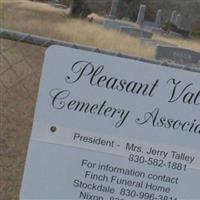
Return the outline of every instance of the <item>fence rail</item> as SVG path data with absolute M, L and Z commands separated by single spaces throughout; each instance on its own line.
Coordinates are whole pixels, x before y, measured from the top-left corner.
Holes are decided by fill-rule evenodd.
M 95 52 L 103 54 L 115 56 L 125 58 L 141 61 L 170 67 L 179 68 L 192 71 L 199 72 L 200 72 L 200 69 L 198 68 L 187 65 L 188 66 L 177 64 L 169 63 L 165 61 L 160 61 L 142 58 L 128 55 L 118 52 L 114 52 L 107 50 L 79 44 L 75 43 L 68 42 L 60 40 L 54 39 L 48 37 L 44 37 L 31 34 L 27 33 L 24 33 L 6 29 L 1 28 L 0 31 L 0 38 L 6 39 L 19 42 L 35 45 L 43 47 L 48 47 L 52 45 L 59 45 L 78 49 L 83 50 Z

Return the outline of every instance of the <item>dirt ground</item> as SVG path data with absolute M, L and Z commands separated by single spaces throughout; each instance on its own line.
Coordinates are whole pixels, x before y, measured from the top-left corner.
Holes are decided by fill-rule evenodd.
M 16 43 L 4 40 L 0 40 L 2 54 L 0 56 L 0 129 L 0 200 L 17 200 L 19 193 L 22 177 L 27 149 L 33 120 L 33 116 L 37 93 L 41 69 L 45 49 L 38 47 Z

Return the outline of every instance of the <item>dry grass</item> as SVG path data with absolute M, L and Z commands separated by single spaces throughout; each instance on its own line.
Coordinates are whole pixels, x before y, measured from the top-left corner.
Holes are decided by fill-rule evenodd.
M 4 17 L 2 26 L 7 28 L 30 33 L 47 36 L 71 42 L 74 42 L 97 47 L 102 48 L 110 49 L 114 51 L 121 52 L 128 54 L 142 57 L 153 58 L 155 51 L 155 47 L 149 46 L 144 49 L 140 44 L 140 42 L 137 38 L 121 35 L 117 32 L 112 30 L 107 30 L 103 29 L 100 25 L 91 24 L 84 20 L 74 19 L 69 18 L 64 10 L 59 9 L 43 3 L 38 3 L 32 2 L 25 0 L 3 0 L 3 17 Z
M 27 32 L 39 35 L 47 36 L 71 42 L 79 43 L 96 47 L 109 49 L 115 51 L 137 56 L 142 57 L 150 58 L 154 58 L 155 52 L 155 46 L 145 46 L 145 48 L 140 44 L 140 40 L 138 38 L 130 37 L 125 35 L 121 35 L 117 32 L 112 30 L 106 30 L 102 28 L 102 26 L 89 23 L 86 20 L 74 19 L 68 17 L 65 10 L 63 10 L 56 8 L 44 3 L 33 2 L 26 0 L 2 0 L 1 5 L 3 8 L 3 16 L 1 13 L 1 26 L 4 27 L 20 31 Z M 196 51 L 200 51 L 200 40 L 195 40 L 187 39 L 189 40 L 180 39 L 166 38 L 158 35 L 154 35 L 154 39 L 165 41 L 171 43 L 176 44 L 181 47 L 190 48 Z

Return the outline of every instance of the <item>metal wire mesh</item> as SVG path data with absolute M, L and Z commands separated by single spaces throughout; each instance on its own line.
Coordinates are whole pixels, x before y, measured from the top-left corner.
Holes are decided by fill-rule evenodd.
M 20 41 L 10 41 L 1 39 L 0 62 L 0 161 L 0 199 L 5 200 L 18 199 L 19 188 L 22 176 L 26 153 L 32 122 L 34 109 L 41 69 L 45 48 L 41 46 L 35 46 L 21 43 Z
M 37 95 L 38 87 L 41 71 L 44 54 L 46 47 L 55 44 L 66 46 L 73 48 L 82 49 L 95 52 L 132 59 L 139 60 L 146 62 L 165 65 L 169 65 L 166 63 L 161 63 L 157 61 L 134 57 L 91 47 L 80 45 L 38 36 L 11 31 L 3 29 L 0 29 L 0 161 L 0 199 L 5 200 L 18 199 L 18 196 L 21 182 L 25 159 L 33 118 L 34 109 Z M 180 67 L 185 69 L 185 66 L 175 65 L 170 65 L 172 67 Z M 198 69 L 187 68 L 188 70 L 199 71 Z

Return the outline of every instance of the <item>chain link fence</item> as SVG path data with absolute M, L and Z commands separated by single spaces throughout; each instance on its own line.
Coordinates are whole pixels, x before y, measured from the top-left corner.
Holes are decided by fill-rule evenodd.
M 0 41 L 1 46 L 0 47 L 0 161 L 0 200 L 9 200 L 18 199 L 18 197 L 23 171 L 26 154 L 32 123 L 34 109 L 37 93 L 43 58 L 45 49 L 42 45 L 38 46 L 28 44 L 24 44 L 20 41 L 6 40 L 1 38 Z
M 169 66 L 166 62 L 162 63 L 154 60 L 148 60 L 109 51 L 76 44 L 52 39 L 8 30 L 4 29 L 0 29 L 0 107 L 0 175 L 0 200 L 9 200 L 18 199 L 20 187 L 28 144 L 29 138 L 31 131 L 32 123 L 38 88 L 41 71 L 45 50 L 48 47 L 55 44 L 99 53 L 127 58 L 157 64 Z M 170 67 L 174 67 L 185 68 L 185 66 L 177 65 L 170 65 Z M 200 72 L 200 70 L 187 67 L 187 70 L 198 71 Z

